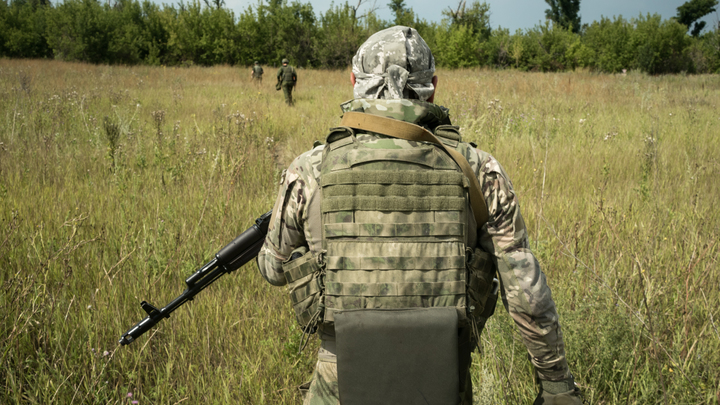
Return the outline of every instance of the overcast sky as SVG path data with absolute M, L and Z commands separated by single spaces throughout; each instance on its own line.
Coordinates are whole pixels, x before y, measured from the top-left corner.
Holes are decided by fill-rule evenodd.
M 621 15 L 626 18 L 636 17 L 641 13 L 658 13 L 665 19 L 675 16 L 677 12 L 677 7 L 683 4 L 686 0 L 582 0 L 580 12 L 582 19 L 582 23 L 590 23 L 601 18 L 601 16 L 611 17 Z M 530 28 L 544 20 L 544 10 L 549 7 L 544 0 L 486 0 L 490 7 L 492 28 L 500 26 L 513 32 L 518 29 L 525 29 Z M 439 22 L 442 18 L 441 11 L 451 6 L 456 7 L 459 0 L 405 0 L 405 4 L 412 8 L 419 17 L 425 20 Z M 225 0 L 227 6 L 235 11 L 237 16 L 249 6 L 257 4 L 257 0 Z M 330 6 L 333 0 L 298 0 L 303 3 L 311 3 L 316 14 L 324 13 Z M 391 20 L 393 15 L 387 6 L 390 0 L 378 0 L 374 3 L 378 8 L 378 14 L 382 19 Z M 704 19 L 709 27 L 717 23 L 720 15 L 716 12 L 709 15 Z M 370 0 L 360 8 L 360 13 L 368 9 L 374 0 Z M 354 5 L 359 0 L 349 0 L 349 4 Z M 346 1 L 336 0 L 334 4 L 342 4 Z M 469 4 L 473 0 L 466 0 Z

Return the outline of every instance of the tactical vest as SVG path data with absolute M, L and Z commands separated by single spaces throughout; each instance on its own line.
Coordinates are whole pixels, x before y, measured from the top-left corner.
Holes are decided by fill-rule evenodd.
M 280 68 L 282 72 L 281 75 L 281 82 L 284 83 L 294 83 L 296 80 L 296 74 L 295 69 L 291 66 L 287 65 L 289 66 L 283 66 Z
M 451 158 L 433 145 L 423 144 L 412 146 L 407 142 L 393 139 L 383 139 L 368 143 L 360 143 L 351 129 L 339 128 L 330 134 L 325 148 L 320 179 L 322 196 L 321 211 L 324 257 L 324 322 L 333 322 L 335 311 L 354 309 L 381 309 L 447 307 L 457 308 L 460 320 L 465 319 L 467 275 L 466 264 L 467 232 L 476 232 L 469 205 L 467 180 Z
M 283 268 L 298 323 L 307 332 L 313 331 L 318 322 L 333 322 L 337 310 L 373 308 L 382 309 L 436 307 L 457 307 L 459 321 L 463 324 L 468 315 L 479 329 L 494 311 L 498 285 L 494 279 L 496 266 L 491 255 L 475 246 L 477 227 L 469 208 L 467 194 L 468 182 L 451 158 L 437 147 L 426 144 L 411 147 L 404 141 L 384 138 L 372 143 L 360 143 L 351 129 L 341 127 L 333 130 L 328 136 L 324 150 L 319 195 L 321 220 L 308 222 L 311 233 L 323 235 L 322 252 L 312 252 L 304 245 L 293 251 Z M 471 145 L 462 143 L 456 127 L 439 125 L 434 133 L 445 144 L 463 153 L 462 149 Z

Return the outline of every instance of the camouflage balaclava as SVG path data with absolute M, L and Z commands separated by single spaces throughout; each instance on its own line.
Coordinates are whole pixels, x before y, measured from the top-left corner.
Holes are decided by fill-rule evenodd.
M 435 69 L 435 63 L 434 58 L 428 46 L 415 29 L 403 26 L 396 26 L 375 33 L 359 48 L 352 61 L 352 71 L 355 75 L 354 98 L 387 99 L 415 98 L 413 91 L 421 101 L 427 100 L 433 93 L 432 79 Z

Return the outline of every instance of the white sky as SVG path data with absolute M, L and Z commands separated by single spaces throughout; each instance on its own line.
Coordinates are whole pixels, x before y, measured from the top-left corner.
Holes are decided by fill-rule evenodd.
M 580 11 L 583 23 L 590 23 L 601 18 L 601 16 L 611 17 L 621 15 L 625 18 L 637 17 L 641 13 L 658 13 L 665 19 L 675 16 L 677 12 L 677 7 L 683 4 L 687 0 L 582 0 Z M 544 20 L 544 11 L 549 7 L 544 0 L 486 0 L 490 6 L 491 18 L 491 24 L 495 29 L 499 26 L 510 29 L 512 34 L 518 29 L 525 29 L 530 28 Z M 419 17 L 426 20 L 439 22 L 442 18 L 441 11 L 451 6 L 456 7 L 459 0 L 405 0 L 405 4 L 411 7 Z M 392 14 L 387 5 L 390 0 L 371 0 L 360 8 L 360 13 L 369 8 L 373 1 L 379 9 L 377 12 L 381 19 L 392 20 Z M 227 7 L 233 9 L 237 16 L 249 6 L 258 4 L 258 0 L 225 0 Z M 298 0 L 303 3 L 311 3 L 316 14 L 324 13 L 330 6 L 333 0 Z M 720 18 L 720 14 L 716 12 L 704 17 L 708 28 L 715 25 Z M 345 0 L 336 0 L 334 4 L 343 4 Z M 349 5 L 357 4 L 357 0 L 349 0 Z M 468 5 L 473 0 L 467 0 Z

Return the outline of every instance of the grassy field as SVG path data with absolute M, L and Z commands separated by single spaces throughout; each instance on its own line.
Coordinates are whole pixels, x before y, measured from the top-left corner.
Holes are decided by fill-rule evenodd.
M 302 355 L 297 354 L 300 339 L 286 294 L 263 281 L 253 263 L 225 277 L 129 347 L 119 347 L 117 338 L 143 316 L 141 299 L 162 307 L 183 290 L 185 278 L 272 206 L 281 169 L 339 122 L 339 103 L 352 97 L 348 72 L 300 71 L 295 108 L 287 108 L 274 88 L 272 68 L 262 87 L 250 83 L 247 69 L 229 68 L 108 67 L 46 61 L 0 60 L 0 326 L 0 403 L 189 404 L 193 403 L 300 404 L 295 387 L 311 377 L 317 343 L 315 337 Z M 571 368 L 589 404 L 719 404 L 720 392 L 720 280 L 718 235 L 720 224 L 720 76 L 597 75 L 585 72 L 552 74 L 459 70 L 439 72 L 438 103 L 449 107 L 466 140 L 474 141 L 502 161 L 518 192 L 533 247 L 547 275 L 559 309 Z M 500 308 L 483 334 L 483 353 L 476 355 L 473 369 L 477 404 L 530 404 L 536 391 L 524 346 L 508 315 Z

